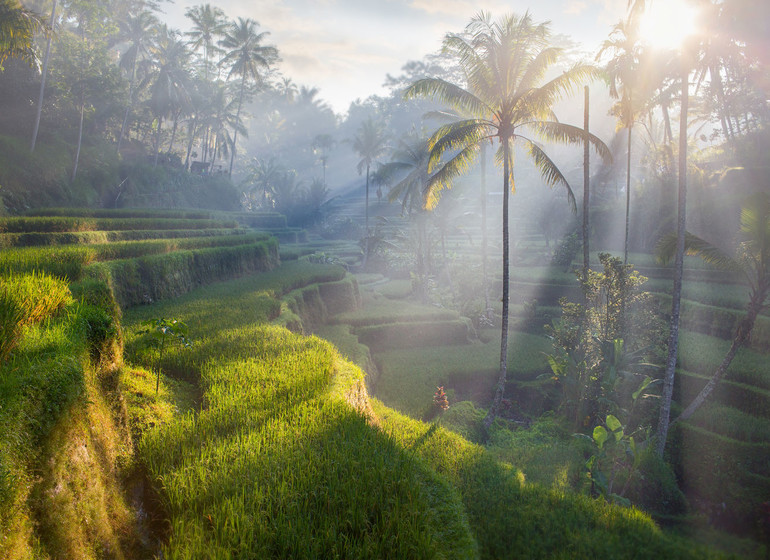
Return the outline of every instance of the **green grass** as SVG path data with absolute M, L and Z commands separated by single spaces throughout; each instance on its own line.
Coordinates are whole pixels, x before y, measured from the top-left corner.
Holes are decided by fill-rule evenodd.
M 134 241 L 125 241 L 84 246 L 74 245 L 46 247 L 31 247 L 8 249 L 0 252 L 0 273 L 19 272 L 44 271 L 74 280 L 80 279 L 84 267 L 94 262 L 134 258 L 185 250 L 190 250 L 219 247 L 229 247 L 260 243 L 269 239 L 269 235 L 262 233 L 249 233 L 251 234 Z
M 770 441 L 770 419 L 756 417 L 734 408 L 715 403 L 700 408 L 691 419 L 691 423 L 716 433 L 745 442 L 754 443 L 764 443 Z
M 216 229 L 147 230 L 97 231 L 73 232 L 43 232 L 21 233 L 0 233 L 0 247 L 8 248 L 15 247 L 87 244 L 88 245 L 110 243 L 124 241 L 134 241 L 154 239 L 170 239 L 244 234 L 244 230 L 232 228 L 228 229 L 218 228 Z
M 464 345 L 392 350 L 374 355 L 380 373 L 375 386 L 375 395 L 388 406 L 419 419 L 430 410 L 432 396 L 437 386 L 445 386 L 452 400 L 473 400 L 485 403 L 496 380 L 499 363 L 499 333 L 498 338 L 490 337 L 490 341 Z M 551 342 L 544 337 L 520 332 L 510 332 L 508 352 L 509 379 L 530 379 L 536 374 L 544 371 L 548 368 L 544 353 L 552 350 Z
M 390 323 L 435 321 L 446 320 L 457 320 L 459 316 L 457 312 L 428 305 L 422 305 L 414 302 L 386 300 L 381 298 L 369 299 L 363 307 L 357 310 L 340 314 L 333 318 L 333 322 L 339 324 L 346 324 L 357 327 L 362 327 Z
M 210 286 L 157 306 L 133 309 L 126 313 L 128 346 L 136 346 L 138 322 L 150 314 L 185 319 L 196 342 L 194 348 L 171 352 L 162 365 L 168 372 L 186 365 L 200 369 L 204 408 L 199 414 L 187 414 L 146 433 L 140 449 L 154 479 L 162 482 L 163 500 L 171 520 L 171 537 L 163 553 L 167 558 L 219 558 L 235 553 L 245 557 L 474 558 L 475 548 L 458 495 L 446 482 L 369 424 L 366 417 L 346 402 L 345 395 L 362 383 L 363 373 L 343 361 L 331 345 L 316 338 L 306 338 L 276 326 L 266 326 L 276 308 L 272 298 L 303 283 L 339 278 L 341 268 L 294 262 L 266 274 Z M 184 354 L 196 357 L 186 363 Z
M 373 406 L 386 432 L 403 446 L 413 451 L 418 457 L 444 476 L 458 489 L 483 558 L 571 559 L 576 558 L 659 559 L 720 557 L 715 552 L 692 546 L 692 542 L 666 535 L 644 514 L 633 508 L 620 508 L 585 496 L 543 487 L 539 484 L 527 483 L 523 474 L 509 465 L 496 461 L 489 452 L 442 428 L 408 418 L 374 401 Z
M 0 232 L 16 233 L 37 232 L 65 232 L 130 230 L 187 229 L 235 228 L 239 224 L 232 220 L 186 219 L 128 218 L 109 218 L 67 217 L 58 216 L 54 217 L 20 217 L 0 218 Z
M 730 346 L 730 341 L 690 331 L 680 331 L 679 356 L 679 363 L 682 368 L 691 371 L 710 377 L 718 364 L 722 361 Z M 767 391 L 770 390 L 770 375 L 768 375 L 768 360 L 766 355 L 747 348 L 742 348 L 736 355 L 727 373 L 725 378 L 734 382 L 748 384 Z

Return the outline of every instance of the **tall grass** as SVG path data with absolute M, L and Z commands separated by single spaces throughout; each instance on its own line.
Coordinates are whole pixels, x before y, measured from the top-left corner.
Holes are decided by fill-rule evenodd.
M 233 220 L 226 220 L 163 218 L 98 218 L 57 216 L 55 217 L 20 217 L 0 218 L 0 232 L 15 233 L 44 232 L 77 232 L 102 230 L 107 231 L 124 230 L 195 229 L 226 228 L 235 228 L 239 224 Z
M 255 324 L 269 319 L 254 291 L 260 276 L 208 288 L 152 310 L 184 319 L 200 340 L 196 350 L 204 396 L 204 410 L 145 434 L 140 447 L 152 476 L 162 485 L 164 501 L 171 520 L 171 537 L 163 552 L 167 558 L 272 557 L 311 558 L 474 558 L 475 546 L 455 490 L 385 436 L 371 427 L 364 416 L 345 401 L 345 394 L 363 381 L 361 371 L 343 363 L 331 345 L 318 339 L 301 337 L 282 328 Z M 328 277 L 335 269 L 298 263 L 274 273 L 260 288 L 273 288 L 274 293 L 307 279 L 311 268 Z M 146 309 L 127 312 L 129 338 L 135 335 L 132 325 Z M 208 298 L 215 290 L 225 296 L 224 301 Z M 233 308 L 233 314 L 222 314 L 222 306 Z
M 496 460 L 481 447 L 468 442 L 457 435 L 399 414 L 374 401 L 373 407 L 386 432 L 403 446 L 411 450 L 423 461 L 446 477 L 459 491 L 473 531 L 479 545 L 481 558 L 571 559 L 575 558 L 652 559 L 719 558 L 719 554 L 667 536 L 646 515 L 635 509 L 612 506 L 603 501 L 527 483 L 520 471 Z
M 11 275 L 0 277 L 0 364 L 7 359 L 10 353 L 17 344 L 22 334 L 22 330 L 25 325 L 37 323 L 54 314 L 73 300 L 66 282 L 42 273 L 32 273 L 21 275 Z

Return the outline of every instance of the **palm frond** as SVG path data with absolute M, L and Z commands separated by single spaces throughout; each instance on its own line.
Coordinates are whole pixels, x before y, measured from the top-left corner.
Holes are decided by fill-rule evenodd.
M 461 121 L 447 124 L 437 129 L 428 141 L 428 148 L 430 151 L 428 169 L 430 173 L 437 166 L 444 154 L 448 151 L 452 151 L 462 149 L 470 145 L 476 144 L 484 138 L 489 136 L 488 131 L 489 123 L 475 119 Z
M 540 122 L 526 123 L 526 126 L 534 130 L 540 136 L 550 141 L 566 144 L 578 144 L 583 142 L 585 138 L 585 131 L 581 128 L 568 124 L 551 121 L 538 121 Z M 589 143 L 606 164 L 610 165 L 613 160 L 612 153 L 606 144 L 599 138 L 589 132 L 588 137 Z
M 703 239 L 688 232 L 685 232 L 685 253 L 689 255 L 695 255 L 701 257 L 704 261 L 717 267 L 723 270 L 745 273 L 744 267 L 741 266 L 740 262 L 714 245 Z M 662 264 L 667 264 L 675 257 L 677 238 L 675 232 L 662 236 L 656 245 L 655 252 L 657 261 Z
M 430 176 L 425 187 L 424 198 L 424 207 L 427 209 L 433 209 L 438 203 L 440 197 L 440 193 L 443 189 L 451 187 L 455 179 L 468 171 L 475 161 L 478 153 L 478 144 L 473 144 L 467 146 L 456 154 L 442 165 L 440 169 Z
M 429 97 L 448 104 L 457 108 L 471 115 L 485 115 L 492 111 L 489 108 L 479 97 L 459 86 L 438 78 L 427 78 L 416 81 L 412 84 L 404 91 L 404 99 L 413 99 L 417 97 Z
M 539 145 L 529 139 L 520 137 L 525 143 L 529 155 L 540 172 L 541 176 L 549 187 L 553 187 L 560 184 L 565 188 L 569 204 L 573 213 L 577 210 L 576 202 L 574 194 L 568 182 L 557 166 L 543 150 Z

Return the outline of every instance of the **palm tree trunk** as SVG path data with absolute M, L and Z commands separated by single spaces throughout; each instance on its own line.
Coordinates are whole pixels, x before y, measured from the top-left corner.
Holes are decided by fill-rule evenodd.
M 192 149 L 194 143 L 195 137 L 195 132 L 197 121 L 197 116 L 193 116 L 189 122 L 188 129 L 188 133 L 189 137 L 188 142 L 186 153 L 185 164 L 185 169 L 189 171 L 190 165 L 190 160 Z
M 507 380 L 507 363 L 509 308 L 509 214 L 508 210 L 510 185 L 510 167 L 509 138 L 503 138 L 503 171 L 504 175 L 502 239 L 503 247 L 503 281 L 500 360 L 499 375 L 494 398 L 489 410 L 483 421 L 484 428 L 488 430 L 497 416 L 504 393 Z
M 624 264 L 628 264 L 628 253 L 629 231 L 630 205 L 631 170 L 631 153 L 632 131 L 632 126 L 628 126 L 628 136 L 627 140 L 628 144 L 627 149 L 627 173 L 626 196 L 625 225 L 624 250 Z
M 34 152 L 38 133 L 41 116 L 48 65 L 50 57 L 50 53 L 53 29 L 55 21 L 55 15 L 57 0 L 53 0 L 52 11 L 49 26 L 49 34 L 46 45 L 46 49 L 43 62 L 40 87 L 36 113 L 36 117 L 29 151 Z
M 160 138 L 162 127 L 162 121 L 163 117 L 159 115 L 158 120 L 158 125 L 156 133 L 155 144 L 155 152 L 154 167 L 157 166 L 160 150 Z
M 364 253 L 362 266 L 365 268 L 368 260 L 369 244 L 369 225 L 368 227 L 369 219 L 369 183 L 370 167 L 367 162 L 366 174 L 365 193 L 365 226 L 364 249 Z
M 678 211 L 677 230 L 677 240 L 674 271 L 674 280 L 672 296 L 672 306 L 668 347 L 668 351 L 657 433 L 657 439 L 656 452 L 661 458 L 665 449 L 669 425 L 671 404 L 673 392 L 678 348 L 678 338 L 685 244 L 686 216 L 687 156 L 687 119 L 689 99 L 689 68 L 682 60 L 682 81 L 679 150 Z
M 485 310 L 485 314 L 488 320 L 492 320 L 492 316 L 493 312 L 490 303 L 489 298 L 487 262 L 488 257 L 487 206 L 486 167 L 487 152 L 486 143 L 482 143 L 480 148 L 481 164 L 481 217 L 482 239 L 482 273 L 483 291 Z
M 171 153 L 173 149 L 173 143 L 174 145 L 177 130 L 180 111 L 177 111 L 174 116 L 174 120 L 171 137 L 168 149 L 168 153 Z
M 117 145 L 117 151 L 120 152 L 123 139 L 127 131 L 127 125 L 130 112 L 133 108 L 133 99 L 134 93 L 133 93 L 135 78 L 137 57 L 138 53 L 134 57 L 132 63 L 131 79 L 129 83 L 129 103 L 126 108 Z
M 231 177 L 236 151 L 236 145 L 237 141 L 238 129 L 240 125 L 240 114 L 242 106 L 244 92 L 245 86 L 245 72 L 242 76 L 242 80 L 241 84 L 238 107 L 236 115 L 236 124 L 234 132 L 231 156 L 228 176 Z
M 84 108 L 85 102 L 83 98 L 83 94 L 81 94 L 80 112 L 79 127 L 78 138 L 71 180 L 73 183 L 76 178 L 78 169 L 80 152 L 81 151 L 83 130 L 84 118 Z
M 583 254 L 583 260 L 582 279 L 584 284 L 587 283 L 590 256 L 589 247 L 589 194 L 590 188 L 589 184 L 590 176 L 589 126 L 589 86 L 586 85 L 584 91 L 585 95 L 584 104 L 584 142 L 583 165 L 583 205 L 582 228 Z

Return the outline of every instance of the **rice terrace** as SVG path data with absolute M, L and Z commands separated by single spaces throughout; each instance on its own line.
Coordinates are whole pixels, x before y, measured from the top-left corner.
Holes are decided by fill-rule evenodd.
M 770 559 L 770 236 L 770 4 L 747 0 L 510 1 L 272 2 L 233 0 L 217 5 L 184 0 L 0 0 L 0 559 L 27 559 L 743 559 Z

